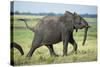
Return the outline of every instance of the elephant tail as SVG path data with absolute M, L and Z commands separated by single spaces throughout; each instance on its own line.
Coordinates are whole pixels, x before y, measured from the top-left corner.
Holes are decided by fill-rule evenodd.
M 14 47 L 18 49 L 20 51 L 21 55 L 24 55 L 24 52 L 21 46 L 18 44 L 14 42 L 11 43 L 11 48 L 15 48 Z
M 16 19 L 22 21 L 25 23 L 25 24 L 27 28 L 28 29 L 34 32 L 35 32 L 34 28 L 29 27 L 27 23 L 28 20 L 29 22 L 29 19 Z

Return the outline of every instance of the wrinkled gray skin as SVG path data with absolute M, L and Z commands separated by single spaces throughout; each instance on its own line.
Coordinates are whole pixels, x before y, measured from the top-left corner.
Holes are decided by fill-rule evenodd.
M 58 43 L 62 41 L 63 41 L 63 56 L 66 55 L 67 55 L 68 45 L 68 43 L 71 43 L 72 44 L 74 48 L 73 49 L 76 53 L 77 51 L 77 44 L 74 39 L 73 36 L 73 34 L 74 28 L 77 32 L 79 28 L 80 29 L 85 28 L 85 32 L 83 42 L 83 46 L 86 40 L 88 28 L 89 27 L 87 22 L 81 17 L 75 13 L 73 14 L 67 11 L 66 11 L 63 16 L 47 16 L 40 20 L 40 21 L 34 28 L 30 28 L 27 24 L 26 22 L 25 23 L 28 29 L 32 30 L 35 34 L 34 37 L 34 39 L 33 39 L 31 48 L 28 54 L 27 53 L 27 57 L 31 57 L 34 51 L 38 48 L 43 45 L 47 46 L 48 50 L 49 49 L 51 57 L 52 56 L 59 56 L 54 52 L 53 45 L 54 44 Z M 25 21 L 25 20 L 24 19 L 20 19 L 20 20 Z

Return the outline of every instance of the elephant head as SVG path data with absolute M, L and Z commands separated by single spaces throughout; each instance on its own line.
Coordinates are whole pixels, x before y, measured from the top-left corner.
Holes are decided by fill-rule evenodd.
M 87 32 L 89 27 L 90 27 L 86 21 L 84 20 L 86 19 L 84 19 L 76 13 L 74 13 L 74 30 L 75 28 L 77 33 L 78 29 L 82 29 L 85 28 L 84 33 L 84 37 L 82 45 L 84 45 L 87 37 Z
M 64 15 L 61 19 L 64 23 L 65 21 L 65 25 L 67 25 L 67 28 L 71 29 L 75 29 L 77 33 L 78 29 L 82 29 L 85 28 L 84 35 L 84 37 L 82 45 L 84 45 L 87 37 L 87 32 L 89 27 L 90 27 L 86 21 L 85 20 L 85 19 L 80 16 L 76 13 L 74 11 L 74 14 L 70 12 L 66 11 L 65 11 Z M 68 27 L 68 25 L 69 25 L 69 26 Z

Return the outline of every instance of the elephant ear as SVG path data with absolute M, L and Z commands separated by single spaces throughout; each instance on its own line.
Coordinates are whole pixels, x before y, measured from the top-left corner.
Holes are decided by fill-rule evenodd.
M 60 22 L 64 22 L 63 23 L 67 30 L 68 29 L 72 29 L 73 31 L 74 27 L 74 15 L 71 13 L 67 11 L 66 10 L 63 16 L 61 16 L 60 20 L 62 21 Z
M 74 12 L 74 27 L 77 33 L 78 31 L 79 24 L 81 20 L 79 15 L 78 14 Z
M 60 17 L 60 21 L 62 22 L 66 22 L 67 15 L 68 11 L 65 11 L 64 15 Z

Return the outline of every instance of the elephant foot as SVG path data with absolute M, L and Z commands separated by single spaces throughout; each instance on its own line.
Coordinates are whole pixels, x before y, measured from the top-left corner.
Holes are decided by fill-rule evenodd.
M 67 54 L 63 54 L 62 57 L 69 55 Z
M 29 55 L 26 55 L 26 57 L 29 57 Z
M 60 56 L 56 54 L 55 57 L 59 57 Z
M 58 57 L 60 55 L 54 54 L 52 54 L 51 57 Z
M 26 56 L 27 57 L 31 57 L 32 56 L 29 52 Z
M 77 54 L 77 51 L 73 52 L 76 54 Z
M 71 54 L 75 53 L 73 54 L 77 54 L 77 51 L 73 50 L 72 49 Z

